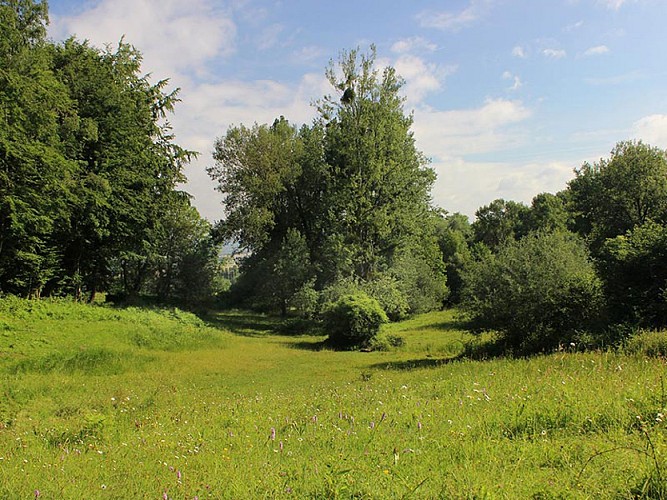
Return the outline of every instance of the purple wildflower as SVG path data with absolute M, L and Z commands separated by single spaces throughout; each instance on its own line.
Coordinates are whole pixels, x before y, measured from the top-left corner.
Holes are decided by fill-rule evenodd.
M 270 438 L 271 440 L 275 440 L 276 438 L 276 432 L 275 428 L 272 427 L 271 429 Z

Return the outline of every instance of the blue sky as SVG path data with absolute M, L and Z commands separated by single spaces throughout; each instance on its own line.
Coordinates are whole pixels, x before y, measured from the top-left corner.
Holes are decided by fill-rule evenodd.
M 116 43 L 122 36 L 144 53 L 144 70 L 157 79 L 168 78 L 181 89 L 182 101 L 172 119 L 178 143 L 202 153 L 186 170 L 189 180 L 185 189 L 195 196 L 195 204 L 210 221 L 223 218 L 220 199 L 204 170 L 211 162 L 212 142 L 233 124 L 269 123 L 282 114 L 294 123 L 308 123 L 315 116 L 310 102 L 331 92 L 324 78 L 324 67 L 343 50 L 376 44 L 381 65 L 393 65 L 405 79 L 406 111 L 414 113 L 414 131 L 418 146 L 430 160 L 439 177 L 432 192 L 435 205 L 472 216 L 477 208 L 499 197 L 527 202 L 538 192 L 562 190 L 581 163 L 607 157 L 616 142 L 634 138 L 667 149 L 667 2 L 663 0 L 525 0 L 377 1 L 159 0 L 50 0 L 50 36 L 57 40 L 73 35 L 99 46 Z

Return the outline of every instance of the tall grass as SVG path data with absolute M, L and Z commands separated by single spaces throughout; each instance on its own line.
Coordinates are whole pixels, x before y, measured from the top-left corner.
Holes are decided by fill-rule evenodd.
M 333 498 L 621 498 L 658 496 L 665 450 L 665 366 L 663 360 L 610 352 L 557 354 L 529 359 L 466 360 L 458 357 L 470 337 L 448 312 L 420 316 L 403 323 L 388 325 L 385 335 L 401 335 L 406 345 L 386 352 L 338 352 L 318 349 L 322 336 L 275 334 L 277 323 L 269 317 L 222 312 L 206 322 L 182 312 L 118 310 L 55 302 L 34 316 L 0 305 L 0 319 L 11 327 L 0 331 L 0 498 L 49 498 Z M 136 342 L 138 331 L 151 342 Z

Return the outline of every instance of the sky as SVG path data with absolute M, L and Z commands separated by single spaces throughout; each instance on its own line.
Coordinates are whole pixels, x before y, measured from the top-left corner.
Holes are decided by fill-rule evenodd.
M 535 194 L 563 190 L 580 165 L 608 157 L 617 141 L 636 140 L 667 149 L 667 28 L 667 0 L 447 0 L 433 1 L 327 0 L 50 0 L 49 36 L 55 41 L 75 36 L 98 47 L 115 46 L 122 37 L 144 54 L 143 70 L 155 81 L 169 77 L 171 88 L 179 87 L 181 101 L 171 119 L 178 144 L 201 153 L 186 169 L 188 191 L 201 214 L 212 222 L 224 218 L 221 197 L 204 169 L 212 164 L 213 142 L 235 124 L 271 123 L 281 115 L 296 124 L 310 123 L 316 113 L 311 103 L 333 91 L 324 77 L 324 68 L 344 50 L 376 46 L 380 66 L 392 65 L 404 79 L 405 111 L 414 115 L 413 131 L 418 148 L 429 158 L 438 178 L 431 193 L 434 204 L 450 212 L 461 212 L 473 218 L 476 210 L 497 198 L 529 203 Z

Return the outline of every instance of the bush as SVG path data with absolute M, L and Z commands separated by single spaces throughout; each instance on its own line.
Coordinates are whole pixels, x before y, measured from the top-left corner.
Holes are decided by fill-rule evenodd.
M 641 355 L 652 357 L 667 357 L 667 331 L 664 330 L 660 331 L 642 331 L 636 334 L 629 339 L 624 349 L 626 353 Z
M 406 318 L 410 310 L 410 306 L 405 295 L 400 289 L 400 285 L 396 279 L 390 276 L 385 275 L 363 284 L 362 288 L 369 296 L 377 300 L 391 321 L 399 321 Z
M 550 350 L 577 340 L 581 332 L 598 328 L 604 307 L 601 287 L 583 242 L 571 233 L 534 233 L 518 241 L 510 241 L 500 248 L 498 253 L 473 264 L 466 270 L 463 307 L 477 330 L 496 330 L 499 334 L 500 340 L 509 349 L 522 353 Z
M 605 289 L 614 321 L 628 323 L 649 328 L 660 328 L 667 325 L 667 241 L 667 225 L 650 222 L 637 226 L 626 234 L 606 241 L 601 250 L 599 261 L 599 270 L 605 285 Z
M 379 302 L 362 292 L 343 296 L 328 308 L 324 315 L 324 326 L 329 335 L 329 343 L 335 347 L 348 348 L 366 346 L 378 333 L 382 324 L 389 321 Z

